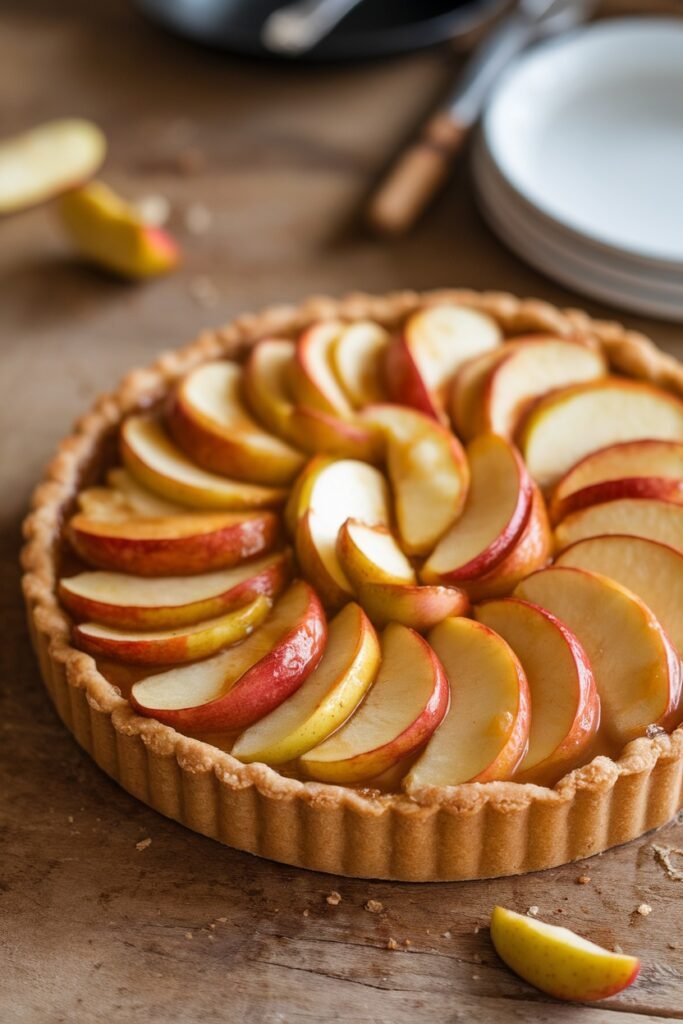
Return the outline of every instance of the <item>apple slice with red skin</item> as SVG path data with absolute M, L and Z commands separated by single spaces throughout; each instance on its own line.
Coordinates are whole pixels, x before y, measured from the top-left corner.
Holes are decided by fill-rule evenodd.
M 332 362 L 332 351 L 345 329 L 345 325 L 340 321 L 332 319 L 317 322 L 303 331 L 296 344 L 295 354 L 288 373 L 289 390 L 295 405 L 318 410 L 336 416 L 351 416 L 353 408 L 336 377 Z
M 382 456 L 384 445 L 381 433 L 369 423 L 363 422 L 357 417 L 344 418 L 309 407 L 298 406 L 293 409 L 290 422 L 290 435 L 299 448 L 313 455 L 321 453 L 338 458 L 351 458 L 373 463 L 379 462 Z
M 589 537 L 610 534 L 624 534 L 638 536 L 657 541 L 683 551 L 683 507 L 675 503 L 653 499 L 639 498 L 631 499 L 623 498 L 580 509 L 563 519 L 555 529 L 554 540 L 556 551 L 560 551 L 577 542 Z
M 507 556 L 519 538 L 530 514 L 533 494 L 532 482 L 516 449 L 503 438 L 490 434 L 477 437 L 466 449 L 470 470 L 470 487 L 462 514 L 437 545 L 423 566 L 421 576 L 424 581 L 460 585 L 463 581 L 475 579 L 484 575 Z
M 287 440 L 291 441 L 290 421 L 294 406 L 287 381 L 290 366 L 295 357 L 296 345 L 290 339 L 268 338 L 260 341 L 252 348 L 245 363 L 243 385 L 245 397 L 250 410 L 259 422 L 276 435 Z
M 376 525 L 369 525 L 356 519 L 350 518 L 344 522 L 337 536 L 336 549 L 340 564 L 355 587 L 367 582 L 396 584 L 403 585 L 416 583 L 416 576 L 413 566 L 399 546 L 393 534 L 386 526 Z
M 473 782 L 485 782 L 510 778 L 527 751 L 531 712 L 528 685 L 520 662 L 505 641 L 485 625 L 465 618 L 448 618 L 432 630 L 427 638 L 445 668 L 451 691 L 451 704 L 443 722 L 404 780 L 404 788 L 410 793 Z
M 513 595 L 548 609 L 575 634 L 590 660 L 602 706 L 602 727 L 613 742 L 621 744 L 644 734 L 650 724 L 670 728 L 675 723 L 681 687 L 681 666 L 679 656 L 651 610 L 637 597 L 625 588 L 607 577 L 583 569 L 554 566 L 533 574 L 517 586 Z
M 384 356 L 389 340 L 389 335 L 385 329 L 373 321 L 364 320 L 355 322 L 345 327 L 331 348 L 331 358 L 336 377 L 352 406 L 357 409 L 369 404 L 383 401 L 386 396 L 382 382 L 383 377 L 382 368 Z
M 264 621 L 271 608 L 271 600 L 261 595 L 248 604 L 222 616 L 173 630 L 147 631 L 140 632 L 120 630 L 94 623 L 84 623 L 74 627 L 74 640 L 78 647 L 97 657 L 112 659 L 138 665 L 165 665 L 186 663 L 211 656 L 223 648 L 243 640 Z
M 153 578 L 99 571 L 87 572 L 61 579 L 59 585 L 60 601 L 79 619 L 92 620 L 120 629 L 144 630 L 180 627 L 218 616 L 230 610 L 248 603 L 260 595 L 273 599 L 284 589 L 291 576 L 291 556 L 287 550 L 228 569 L 203 575 Z
M 489 371 L 501 360 L 505 358 L 514 342 L 507 342 L 495 348 L 484 352 L 466 361 L 458 370 L 454 377 L 449 390 L 448 409 L 451 420 L 460 438 L 468 442 L 482 432 L 482 397 Z
M 492 629 L 505 640 L 518 657 L 529 685 L 532 710 L 528 749 L 515 774 L 515 780 L 553 786 L 559 778 L 577 765 L 594 739 L 600 720 L 600 703 L 589 659 L 576 637 L 562 622 L 545 609 L 517 598 L 486 601 L 474 609 L 477 620 Z
M 138 484 L 128 471 L 120 466 L 109 471 L 107 475 L 107 486 L 98 486 L 86 488 L 78 494 L 77 501 L 80 512 L 92 519 L 111 521 L 121 521 L 135 517 L 145 517 L 162 518 L 188 513 L 187 507 L 164 499 Z
M 442 721 L 448 706 L 448 685 L 443 668 L 429 644 L 414 631 L 396 622 L 386 627 L 381 636 L 381 663 L 378 674 L 365 699 L 351 719 L 323 743 L 303 755 L 299 762 L 306 775 L 322 781 L 343 784 L 365 781 L 381 774 L 423 745 Z
M 315 668 L 324 652 L 327 633 L 326 619 L 320 602 L 312 588 L 303 581 L 295 581 L 275 605 L 269 618 L 243 642 L 206 660 L 186 665 L 140 680 L 132 687 L 130 701 L 136 710 L 180 730 L 199 732 L 243 729 L 271 712 L 298 689 Z

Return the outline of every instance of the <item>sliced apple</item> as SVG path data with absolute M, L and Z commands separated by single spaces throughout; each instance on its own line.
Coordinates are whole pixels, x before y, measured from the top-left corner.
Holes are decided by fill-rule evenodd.
M 303 332 L 297 341 L 295 355 L 288 372 L 288 382 L 294 404 L 338 416 L 347 416 L 352 414 L 352 406 L 336 377 L 332 362 L 332 352 L 344 329 L 344 324 L 337 320 L 323 320 L 312 325 Z
M 367 581 L 356 585 L 356 594 L 374 624 L 380 628 L 391 622 L 397 622 L 423 633 L 448 617 L 468 614 L 470 602 L 466 591 L 453 587 Z
M 460 365 L 472 357 L 499 345 L 502 340 L 502 333 L 497 323 L 489 316 L 465 307 L 446 305 L 435 305 L 420 310 L 409 318 L 402 332 L 392 340 L 386 352 L 385 375 L 390 397 L 396 403 L 411 406 L 438 419 L 444 418 L 447 387 Z
M 298 447 L 310 454 L 324 453 L 339 458 L 353 458 L 373 463 L 380 462 L 384 447 L 383 439 L 380 431 L 367 422 L 361 422 L 357 417 L 343 418 L 313 408 L 297 406 L 292 412 L 289 429 L 291 437 Z
M 94 623 L 84 623 L 74 627 L 74 639 L 77 646 L 93 655 L 134 664 L 180 664 L 208 657 L 225 647 L 243 640 L 264 621 L 271 608 L 271 601 L 261 594 L 248 604 L 222 616 L 172 630 L 148 631 L 125 631 Z
M 491 917 L 491 939 L 498 955 L 511 970 L 541 991 L 557 999 L 582 1002 L 591 1002 L 612 996 L 629 986 L 637 977 L 641 964 L 636 957 L 609 951 L 583 938 L 566 928 L 548 924 L 537 919 L 496 906 Z
M 614 742 L 621 744 L 644 734 L 648 726 L 654 724 L 667 728 L 673 724 L 681 686 L 681 670 L 678 655 L 651 610 L 638 598 L 624 587 L 607 577 L 581 569 L 562 566 L 545 569 L 530 576 L 516 587 L 513 595 L 548 609 L 574 633 L 586 652 L 592 667 L 602 707 L 603 729 Z
M 644 439 L 683 441 L 683 401 L 671 394 L 641 381 L 613 377 L 563 388 L 540 399 L 525 418 L 520 435 L 520 447 L 532 476 L 544 490 L 554 485 L 580 460 L 599 449 L 622 442 Z
M 451 420 L 459 436 L 466 441 L 472 440 L 476 435 L 483 432 L 482 423 L 482 398 L 484 389 L 490 370 L 509 353 L 512 342 L 508 342 L 471 358 L 461 365 L 451 382 L 448 404 L 448 409 Z
M 208 472 L 195 465 L 167 436 L 158 418 L 152 415 L 141 414 L 128 417 L 122 425 L 120 438 L 122 458 L 129 472 L 142 484 L 163 497 L 194 508 L 245 509 L 281 504 L 287 493 L 280 488 L 266 487 L 228 479 Z
M 355 519 L 348 519 L 343 525 L 338 533 L 336 550 L 341 566 L 354 586 L 367 582 L 374 582 L 398 584 L 416 584 L 416 576 L 412 565 L 399 546 L 392 532 L 386 527 L 377 525 L 372 526 Z
M 252 601 L 260 595 L 273 599 L 283 590 L 291 576 L 291 559 L 288 552 L 280 552 L 262 559 L 217 572 L 192 576 L 153 578 L 99 571 L 82 573 L 60 580 L 59 596 L 65 606 L 79 619 L 92 620 L 121 629 L 149 629 L 172 628 L 193 624 L 222 614 Z
M 358 604 L 350 603 L 329 623 L 327 646 L 320 662 L 315 670 L 295 693 L 268 715 L 253 725 L 239 737 L 231 752 L 236 757 L 245 762 L 263 761 L 274 766 L 294 760 L 324 740 L 352 714 L 373 682 L 380 664 L 380 648 L 377 636 L 369 620 Z
M 332 346 L 331 353 L 333 368 L 347 398 L 353 407 L 360 408 L 366 405 L 383 401 L 385 396 L 382 369 L 384 356 L 389 340 L 388 332 L 375 322 L 366 320 L 355 322 L 345 327 Z
M 683 553 L 671 547 L 648 539 L 631 536 L 614 535 L 585 539 L 566 549 L 557 559 L 557 565 L 586 569 L 610 577 L 641 598 L 654 614 L 679 652 L 683 657 Z
M 589 659 L 576 637 L 559 619 L 543 608 L 516 598 L 489 601 L 475 608 L 476 619 L 492 629 L 507 642 L 520 661 L 529 686 L 532 712 L 528 749 L 516 772 L 516 780 L 552 785 L 565 773 L 575 767 L 595 736 L 600 720 L 600 703 Z
M 468 445 L 467 456 L 470 468 L 470 487 L 462 515 L 440 541 L 425 563 L 421 574 L 424 582 L 458 583 L 484 575 L 506 557 L 520 536 L 530 513 L 533 491 L 532 483 L 517 451 L 508 441 L 495 435 L 481 435 Z
M 179 730 L 212 731 L 243 729 L 271 712 L 298 689 L 316 667 L 324 651 L 327 631 L 324 613 L 315 592 L 304 581 L 295 581 L 276 604 L 268 619 L 243 642 L 206 660 L 185 665 L 138 681 L 132 688 L 130 700 L 135 709 Z
M 274 435 L 266 432 L 249 416 L 242 402 L 243 369 L 237 364 L 228 360 L 200 365 L 182 379 L 173 397 L 168 419 L 169 429 L 175 440 L 193 461 L 208 471 L 259 484 L 282 485 L 290 482 L 303 465 L 304 455 Z
M 73 516 L 68 525 L 67 534 L 74 549 L 85 562 L 98 568 L 147 576 L 190 575 L 229 567 L 273 549 L 278 539 L 279 525 L 277 515 L 265 509 L 253 512 L 229 513 L 191 513 L 162 517 L 137 517 L 118 520 L 95 518 L 81 513 Z
M 128 471 L 119 467 L 109 471 L 107 478 L 108 486 L 100 486 L 87 488 L 80 492 L 77 499 L 80 511 L 90 518 L 109 521 L 120 521 L 134 517 L 165 517 L 188 513 L 187 507 L 164 499 L 138 484 Z
M 429 641 L 445 669 L 451 688 L 451 703 L 444 721 L 404 780 L 404 787 L 409 794 L 434 787 L 452 786 L 468 782 L 486 782 L 511 777 L 526 752 L 530 725 L 530 702 L 527 682 L 520 662 L 505 641 L 485 625 L 462 618 L 448 618 L 429 633 Z
M 290 421 L 294 406 L 287 384 L 289 368 L 295 356 L 296 346 L 293 341 L 273 338 L 262 340 L 253 347 L 245 363 L 243 384 L 246 400 L 252 412 L 261 423 L 278 436 L 291 441 Z
M 411 554 L 427 554 L 462 512 L 469 484 L 469 468 L 461 445 L 449 431 L 429 417 L 417 411 L 396 405 L 382 404 L 368 407 L 362 417 L 384 431 L 387 447 L 386 455 L 388 471 L 394 493 L 397 524 L 404 549 Z
M 350 720 L 324 742 L 304 754 L 299 763 L 308 776 L 322 781 L 344 784 L 364 781 L 379 775 L 423 745 L 442 721 L 448 706 L 449 692 L 445 673 L 437 657 L 427 642 L 414 631 L 393 622 L 384 631 L 381 638 L 381 665 L 376 679 L 364 701 Z
M 555 529 L 555 547 L 558 552 L 578 541 L 590 537 L 608 534 L 626 534 L 642 537 L 663 543 L 683 552 L 683 507 L 675 503 L 652 499 L 620 499 L 585 508 L 566 517 Z

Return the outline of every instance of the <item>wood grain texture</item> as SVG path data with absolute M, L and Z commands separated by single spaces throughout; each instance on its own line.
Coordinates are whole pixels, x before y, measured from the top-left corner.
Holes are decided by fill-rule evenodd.
M 522 265 L 485 229 L 474 206 L 466 162 L 414 234 L 388 246 L 366 235 L 357 220 L 371 182 L 451 79 L 454 58 L 444 51 L 354 69 L 281 69 L 205 53 L 155 31 L 120 1 L 7 0 L 0 15 L 0 81 L 3 135 L 48 117 L 78 113 L 99 120 L 112 140 L 105 178 L 132 196 L 163 194 L 173 206 L 172 226 L 185 248 L 185 267 L 169 279 L 137 288 L 110 280 L 75 263 L 47 207 L 0 223 L 0 606 L 4 641 L 0 648 L 2 786 L 0 790 L 0 1020 L 18 1024 L 83 1024 L 321 1022 L 523 1021 L 620 1024 L 683 1019 L 683 889 L 655 858 L 652 843 L 683 848 L 683 822 L 588 862 L 524 878 L 433 886 L 350 881 L 289 869 L 231 851 L 165 820 L 126 795 L 97 770 L 61 726 L 47 700 L 29 649 L 18 588 L 19 524 L 32 486 L 58 438 L 94 396 L 131 367 L 240 311 L 317 292 L 458 284 L 502 288 L 618 318 L 622 314 L 575 296 Z M 522 911 L 536 904 L 542 917 L 643 956 L 643 977 L 631 990 L 599 1007 L 570 1007 L 549 1001 L 507 973 L 491 950 L 485 923 L 496 901 Z M 683 358 L 680 328 L 630 316 L 625 319 Z M 209 230 L 200 237 L 187 230 L 188 209 L 199 202 L 210 212 Z M 368 898 L 383 903 L 376 915 L 363 908 Z M 333 889 L 343 896 L 337 907 L 325 901 Z M 635 912 L 642 902 L 653 907 L 648 917 Z

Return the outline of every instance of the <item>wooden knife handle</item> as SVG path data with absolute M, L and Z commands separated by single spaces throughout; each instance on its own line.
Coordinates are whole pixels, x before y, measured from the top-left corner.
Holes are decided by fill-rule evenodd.
M 469 132 L 469 126 L 458 123 L 447 112 L 440 112 L 430 119 L 415 142 L 398 157 L 371 200 L 368 210 L 368 218 L 372 227 L 381 234 L 397 235 L 405 232 L 411 228 L 447 179 L 453 161 Z

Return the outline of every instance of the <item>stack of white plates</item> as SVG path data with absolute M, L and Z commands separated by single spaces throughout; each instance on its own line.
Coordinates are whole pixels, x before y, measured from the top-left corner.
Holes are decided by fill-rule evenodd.
M 502 78 L 487 109 L 475 153 L 475 177 L 483 212 L 496 232 L 516 252 L 535 267 L 573 289 L 625 309 L 683 322 L 683 20 L 635 18 L 601 22 L 534 48 L 517 61 Z

